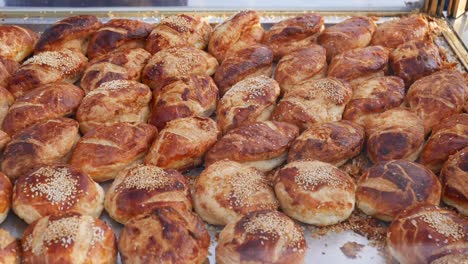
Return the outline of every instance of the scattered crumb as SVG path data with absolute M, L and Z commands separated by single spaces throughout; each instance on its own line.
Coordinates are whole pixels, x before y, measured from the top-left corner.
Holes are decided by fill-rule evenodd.
M 362 153 L 357 156 L 351 159 L 339 168 L 342 170 L 346 172 L 357 181 L 363 174 L 372 164 L 365 154 L 366 153 Z
M 357 258 L 358 254 L 364 246 L 365 245 L 360 244 L 356 242 L 346 242 L 340 249 L 346 257 L 354 259 Z

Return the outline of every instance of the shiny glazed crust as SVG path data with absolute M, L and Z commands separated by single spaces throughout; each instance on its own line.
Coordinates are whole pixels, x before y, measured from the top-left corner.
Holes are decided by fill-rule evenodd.
M 442 186 L 442 198 L 445 203 L 456 208 L 462 215 L 468 216 L 468 146 L 453 155 L 445 162 L 443 166 L 440 174 L 440 178 Z
M 13 60 L 19 63 L 21 62 L 32 53 L 37 42 L 39 38 L 38 34 L 29 29 L 23 27 L 12 25 L 0 25 L 0 56 L 4 58 Z

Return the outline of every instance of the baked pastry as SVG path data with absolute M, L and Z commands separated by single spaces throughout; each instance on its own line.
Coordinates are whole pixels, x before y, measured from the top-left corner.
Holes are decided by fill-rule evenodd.
M 212 29 L 210 25 L 202 17 L 188 14 L 180 14 L 178 15 L 170 16 L 161 20 L 151 32 L 146 40 L 145 49 L 154 54 L 155 53 L 163 49 L 175 47 L 190 46 L 203 50 L 205 49 L 208 43 Z
M 212 78 L 206 75 L 191 75 L 186 77 L 183 77 L 163 87 L 160 92 L 153 93 L 152 108 L 148 122 L 149 123 L 155 125 L 160 130 L 164 128 L 169 121 L 179 118 L 194 116 L 207 117 L 211 116 L 215 110 L 218 100 L 218 89 Z
M 120 49 L 108 53 L 92 60 L 88 64 L 84 72 L 80 82 L 80 87 L 87 93 L 95 89 L 104 83 L 114 80 L 129 80 L 140 81 L 141 73 L 143 68 L 151 56 L 149 52 L 141 48 L 136 48 L 134 49 Z
M 280 86 L 283 94 L 292 89 L 296 85 L 307 80 L 324 78 L 326 75 L 328 66 L 326 59 L 326 50 L 321 46 L 314 44 L 310 44 L 309 46 L 292 51 L 280 59 L 276 67 L 274 77 Z
M 48 28 L 41 34 L 40 38 L 35 47 L 35 54 L 45 51 L 58 51 L 67 49 L 86 54 L 88 43 L 90 36 L 100 28 L 102 24 L 96 16 L 90 15 L 79 15 L 77 16 L 71 16 L 56 22 Z
M 430 262 L 432 264 L 463 264 L 468 262 L 468 254 L 449 254 Z
M 346 105 L 350 100 L 352 96 L 352 89 L 346 83 L 334 78 L 325 78 L 316 80 L 311 79 L 300 83 L 292 87 L 279 102 L 273 113 L 272 118 L 274 120 L 292 123 L 304 130 L 312 126 L 317 123 L 330 122 L 337 121 L 342 119 L 342 115 Z
M 34 124 L 47 120 L 71 115 L 75 113 L 84 96 L 84 91 L 75 85 L 64 83 L 53 83 L 39 86 L 35 89 L 28 92 L 21 97 L 17 98 L 16 102 L 10 107 L 5 117 L 2 128 L 5 132 L 13 136 L 22 130 Z
M 0 125 L 2 125 L 5 117 L 11 105 L 15 102 L 15 98 L 13 96 L 7 89 L 2 86 L 0 86 Z
M 403 159 L 411 161 L 416 160 L 423 146 L 424 140 L 424 128 L 422 120 L 413 112 L 408 109 L 402 108 L 394 108 L 373 116 L 366 119 L 367 153 L 370 159 L 375 163 L 379 161 L 383 161 L 397 159 Z
M 390 225 L 387 232 L 387 245 L 392 256 L 401 263 L 415 264 L 422 263 L 429 263 L 446 255 L 459 254 L 468 254 L 468 248 L 467 240 L 468 232 L 468 219 L 453 212 L 433 205 L 422 205 L 409 208 L 401 213 Z
M 38 165 L 42 165 L 63 162 L 67 162 L 69 155 L 79 138 L 78 123 L 74 120 L 64 117 L 60 118 L 47 120 L 33 125 L 17 133 L 7 145 L 3 154 L 3 159 L 1 164 L 2 170 L 9 178 L 13 180 L 26 173 L 31 169 Z
M 123 18 L 119 19 L 111 19 L 96 31 L 90 38 L 87 52 L 87 56 L 92 59 L 118 49 L 128 49 L 143 48 L 145 40 L 149 34 L 153 29 L 153 25 L 138 20 L 126 19 Z
M 389 48 L 395 48 L 404 43 L 409 41 L 416 40 L 420 40 L 424 38 L 429 32 L 429 26 L 427 20 L 421 15 L 412 15 L 410 16 L 401 18 L 388 21 L 383 23 L 379 25 L 372 38 L 371 45 L 378 45 Z
M 11 198 L 13 191 L 13 186 L 9 179 L 6 175 L 1 172 L 0 173 L 0 223 L 2 223 L 6 218 L 10 209 L 11 205 Z M 0 252 L 3 247 L 0 244 Z M 1 236 L 1 231 L 0 234 L 0 241 L 2 241 Z M 1 259 L 1 252 L 0 254 L 0 261 Z
M 403 81 L 401 78 L 394 76 L 382 76 L 363 81 L 358 85 L 354 87 L 352 98 L 347 105 L 343 113 L 343 119 L 349 120 L 364 126 L 367 118 L 393 108 L 396 108 L 400 106 L 404 103 L 405 93 L 405 86 Z
M 100 263 L 107 264 L 116 263 L 117 259 L 116 241 L 114 233 L 110 227 L 104 222 L 99 219 L 86 215 L 80 215 L 76 213 L 67 213 L 69 214 L 47 216 L 39 219 L 27 227 L 23 235 L 21 242 L 23 250 L 22 263 L 26 264 L 39 263 L 68 263 L 72 264 L 85 263 Z
M 410 107 L 423 121 L 426 134 L 430 133 L 433 127 L 438 124 L 442 119 L 461 112 L 468 96 L 468 87 L 462 75 L 457 70 L 442 70 L 420 79 L 413 83 L 409 89 L 406 99 Z
M 228 225 L 220 232 L 215 256 L 217 264 L 239 263 L 243 264 L 278 263 L 303 263 L 304 261 L 307 246 L 303 231 L 295 222 L 280 212 L 269 210 L 253 211 Z
M 150 213 L 153 208 L 163 206 L 173 206 L 180 205 L 185 206 L 187 210 L 192 210 L 192 205 L 189 184 L 183 175 L 177 171 L 172 169 L 165 170 L 155 166 L 145 165 L 136 165 L 125 170 L 116 177 L 106 194 L 105 201 L 105 206 L 106 210 L 113 219 L 125 225 L 130 219 L 139 215 Z
M 237 83 L 230 89 L 226 92 L 219 102 L 216 115 L 218 126 L 223 133 L 227 132 L 229 130 L 243 125 L 250 122 L 265 121 L 269 119 L 275 107 L 277 99 L 280 94 L 280 87 L 276 81 L 266 76 L 262 75 L 261 76 L 249 77 Z
M 77 144 L 70 159 L 70 164 L 88 174 L 97 182 L 102 182 L 115 178 L 120 171 L 135 164 L 142 163 L 144 156 L 157 133 L 156 127 L 146 124 L 135 124 L 123 122 L 105 126 L 100 126 L 84 135 Z
M 217 161 L 225 159 L 236 161 L 244 165 L 254 167 L 264 172 L 269 171 L 279 166 L 286 161 L 287 151 L 292 142 L 298 135 L 298 128 L 291 124 L 283 122 L 273 121 L 265 121 L 245 125 L 228 131 L 213 147 L 207 154 L 205 160 L 205 165 L 207 166 Z
M 5 132 L 4 131 L 0 130 L 0 152 L 3 151 L 3 150 L 7 144 L 11 141 L 11 137 Z
M 405 209 L 418 204 L 424 204 L 439 205 L 441 194 L 441 185 L 439 181 L 432 171 L 417 163 L 404 160 L 393 160 L 389 161 L 383 161 L 376 164 L 364 173 L 358 182 L 358 186 L 356 192 L 356 203 L 358 208 L 366 214 L 377 218 L 384 221 L 392 221 L 399 213 Z
M 152 93 L 149 87 L 136 81 L 124 80 L 113 80 L 102 84 L 94 90 L 90 92 L 83 98 L 82 102 L 77 111 L 76 118 L 80 125 L 81 132 L 85 133 L 99 126 L 103 125 L 107 126 L 121 122 L 146 123 L 150 111 L 149 106 L 152 97 Z
M 334 77 L 347 82 L 352 86 L 357 86 L 361 81 L 372 78 L 383 76 L 388 70 L 389 52 L 387 49 L 380 46 L 371 46 L 363 48 L 359 48 L 348 50 L 333 57 L 329 65 L 328 72 L 328 77 Z
M 20 241 L 18 240 L 14 237 L 6 230 L 2 228 L 0 228 L 0 261 L 1 263 L 10 264 L 20 264 L 21 258 L 21 248 Z
M 19 26 L 13 25 L 0 25 L 0 56 L 6 59 L 10 59 L 20 63 L 33 52 L 35 45 L 39 38 L 38 34 L 27 28 Z
M 56 51 L 44 52 L 37 54 L 25 61 L 12 77 L 8 88 L 11 93 L 17 98 L 23 95 L 27 92 L 41 85 L 59 82 L 73 83 L 80 79 L 85 67 L 87 60 L 85 56 L 80 53 L 67 50 L 60 51 Z
M 133 218 L 126 224 L 121 233 L 118 245 L 122 260 L 122 263 L 136 264 L 151 263 L 187 263 L 202 264 L 206 260 L 210 243 L 210 237 L 202 220 L 195 214 L 187 210 L 177 210 L 171 207 L 163 207 L 155 209 L 149 214 Z
M 453 154 L 467 146 L 468 146 L 468 114 L 458 114 L 441 120 L 439 124 L 433 127 L 432 133 L 425 145 L 421 153 L 420 159 L 420 163 L 427 167 L 435 172 L 439 171 L 445 161 Z
M 218 86 L 221 95 L 224 95 L 232 86 L 246 78 L 264 75 L 270 77 L 273 71 L 273 53 L 267 46 L 261 45 L 250 45 L 250 46 L 231 52 L 225 58 L 215 73 L 214 80 Z
M 440 178 L 442 186 L 442 200 L 447 204 L 456 208 L 462 215 L 468 216 L 468 144 L 467 146 L 453 155 L 445 162 L 443 166 L 440 174 Z
M 249 10 L 247 11 L 240 11 L 224 21 L 215 27 L 211 35 L 208 46 L 208 51 L 221 63 L 224 59 L 228 52 L 260 42 L 263 36 L 264 31 L 260 23 L 260 18 L 257 12 L 253 10 Z
M 317 160 L 333 164 L 338 167 L 344 164 L 350 159 L 356 156 L 361 152 L 364 142 L 365 137 L 364 130 L 361 126 L 349 121 L 338 121 L 336 122 L 322 123 L 316 124 L 303 132 L 300 136 L 298 136 L 292 144 L 288 153 L 288 162 L 306 159 L 313 160 Z
M 320 35 L 317 40 L 318 43 L 326 49 L 327 57 L 329 61 L 336 55 L 343 52 L 357 48 L 363 48 L 368 46 L 377 27 L 372 17 L 355 16 L 338 23 L 325 29 Z
M 395 75 L 403 79 L 405 83 L 406 87 L 408 87 L 415 81 L 440 69 L 443 63 L 438 46 L 430 39 L 425 40 L 418 40 L 405 43 L 399 46 L 390 53 L 390 65 Z
M 145 159 L 145 164 L 154 165 L 163 168 L 169 168 L 183 171 L 189 169 L 194 168 L 202 164 L 205 153 L 214 145 L 217 140 L 220 133 L 216 125 L 216 122 L 209 118 L 195 116 L 195 117 L 178 118 L 167 123 L 166 127 L 161 131 L 156 139 L 151 146 Z
M 239 217 L 253 211 L 262 210 L 276 210 L 278 207 L 278 202 L 265 174 L 254 168 L 246 166 L 234 161 L 224 160 L 213 163 L 208 166 L 199 176 L 195 182 L 193 196 L 195 209 L 198 215 L 206 222 L 214 225 L 225 225 L 236 220 Z
M 156 92 L 160 92 L 163 87 L 184 77 L 192 75 L 207 75 L 209 76 L 214 74 L 218 66 L 216 59 L 209 54 L 193 47 L 178 47 L 163 50 L 153 55 L 144 68 L 142 74 L 142 81 Z
M 349 217 L 354 209 L 355 201 L 355 187 L 354 180 L 345 172 L 330 164 L 324 162 L 313 160 L 302 160 L 288 163 L 288 164 L 276 172 L 274 188 L 282 209 L 285 214 L 295 219 L 305 223 L 320 226 L 324 226 L 333 225 L 345 220 Z
M 7 88 L 11 81 L 12 77 L 16 72 L 20 65 L 19 63 L 11 59 L 8 59 L 4 57 L 0 56 L 0 86 L 4 86 Z
M 324 18 L 319 14 L 313 13 L 309 13 L 283 20 L 275 24 L 264 34 L 262 43 L 268 46 L 273 50 L 275 61 L 279 60 L 280 58 L 294 50 L 308 46 L 312 43 L 315 43 L 317 38 L 324 29 Z

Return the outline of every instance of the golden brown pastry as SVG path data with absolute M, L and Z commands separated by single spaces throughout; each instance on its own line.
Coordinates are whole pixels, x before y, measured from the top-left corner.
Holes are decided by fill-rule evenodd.
M 276 81 L 266 76 L 262 75 L 261 76 L 249 77 L 237 83 L 228 90 L 221 99 L 218 105 L 216 115 L 218 126 L 223 133 L 227 132 L 229 130 L 243 125 L 249 123 L 260 121 L 265 121 L 269 119 L 275 107 L 276 101 L 280 93 L 280 87 Z
M 347 219 L 351 214 L 354 209 L 355 201 L 355 187 L 354 180 L 345 172 L 330 164 L 315 160 L 302 160 L 288 163 L 288 164 L 276 172 L 274 188 L 282 209 L 285 214 L 295 219 L 305 223 L 320 226 L 326 226 L 336 224 Z
M 260 23 L 260 18 L 256 11 L 252 10 L 242 11 L 235 14 L 220 24 L 215 27 L 211 35 L 208 46 L 208 51 L 221 63 L 224 59 L 228 52 L 260 42 L 263 36 L 264 31 Z
M 395 75 L 403 79 L 405 83 L 406 87 L 408 87 L 415 81 L 440 69 L 443 63 L 438 46 L 430 39 L 425 40 L 420 40 L 407 42 L 399 46 L 390 53 L 390 65 Z
M 408 91 L 406 99 L 410 107 L 423 121 L 426 134 L 430 133 L 433 127 L 438 124 L 445 118 L 461 112 L 466 100 L 468 97 L 468 87 L 461 73 L 455 70 L 442 70 L 420 79 L 413 83 Z
M 73 83 L 80 79 L 85 67 L 87 60 L 85 56 L 80 53 L 67 50 L 60 51 L 56 51 L 44 52 L 37 54 L 25 61 L 12 77 L 8 88 L 11 93 L 17 98 L 23 95 L 27 92 L 41 85 L 59 82 Z
M 431 136 L 429 138 L 421 153 L 420 159 L 420 163 L 427 167 L 435 172 L 439 171 L 445 161 L 453 154 L 467 146 L 468 146 L 468 114 L 457 114 L 439 121 L 439 124 L 433 127 Z
M 184 77 L 192 75 L 207 75 L 209 76 L 214 74 L 218 66 L 216 59 L 209 54 L 193 47 L 180 47 L 178 48 L 171 48 L 160 51 L 152 56 L 143 70 L 142 75 L 142 81 L 156 92 L 160 92 L 163 87 Z
M 58 51 L 66 49 L 72 50 L 86 54 L 88 43 L 90 36 L 100 28 L 102 24 L 96 16 L 90 15 L 80 15 L 76 16 L 71 16 L 56 22 L 48 28 L 41 34 L 40 38 L 35 47 L 35 54 L 45 51 Z
M 14 237 L 6 230 L 2 228 L 0 228 L 0 262 L 6 264 L 20 264 L 21 258 L 21 248 L 20 241 L 18 240 Z
M 207 117 L 211 116 L 215 110 L 218 100 L 218 89 L 212 78 L 206 75 L 191 75 L 189 76 L 180 78 L 180 80 L 175 81 L 163 87 L 160 92 L 153 93 L 152 109 L 149 118 L 148 123 L 155 125 L 159 130 L 163 129 L 169 121 L 179 118 L 194 116 Z
M 214 225 L 225 225 L 236 220 L 239 217 L 253 211 L 262 210 L 276 210 L 278 207 L 278 202 L 265 174 L 254 168 L 246 166 L 234 161 L 224 160 L 213 163 L 208 166 L 200 175 L 195 182 L 193 196 L 195 209 L 198 215 L 206 222 Z
M 350 100 L 352 96 L 352 89 L 346 83 L 334 78 L 325 78 L 317 80 L 310 79 L 293 86 L 284 96 L 279 102 L 273 113 L 272 118 L 274 120 L 292 123 L 304 130 L 318 123 L 337 121 L 342 119 L 342 115 L 346 105 Z
M 326 77 L 327 69 L 326 52 L 323 47 L 315 44 L 310 44 L 309 46 L 296 50 L 286 55 L 280 59 L 276 67 L 274 77 L 280 86 L 283 94 L 292 89 L 296 85 L 304 81 L 311 79 L 318 79 Z
M 443 166 L 440 174 L 440 178 L 442 186 L 442 200 L 447 204 L 454 207 L 463 215 L 468 216 L 468 144 L 467 146 L 453 155 L 445 162 Z
M 0 86 L 0 125 L 2 125 L 6 115 L 11 105 L 15 102 L 15 98 L 13 96 L 7 89 L 2 86 Z
M 96 31 L 91 37 L 89 41 L 89 45 L 87 51 L 87 56 L 92 59 L 118 49 L 127 49 L 144 48 L 144 43 L 146 38 L 153 29 L 153 25 L 138 20 L 126 19 L 123 18 L 119 19 L 111 19 Z
M 429 27 L 428 23 L 424 17 L 420 15 L 411 15 L 413 16 L 404 17 L 397 19 L 391 20 L 383 23 L 379 25 L 372 38 L 371 45 L 378 45 L 389 48 L 395 48 L 404 43 L 409 41 L 416 40 L 420 40 L 424 38 L 429 31 Z
M 187 210 L 192 210 L 192 205 L 189 184 L 183 175 L 178 171 L 171 169 L 165 170 L 155 166 L 147 165 L 136 165 L 125 170 L 118 175 L 106 193 L 105 202 L 104 206 L 111 217 L 122 224 L 126 224 L 130 219 L 139 215 L 150 213 L 155 207 L 180 205 L 185 206 Z
M 237 50 L 228 54 L 214 74 L 214 80 L 218 86 L 221 95 L 223 95 L 235 84 L 249 77 L 252 77 L 264 75 L 270 77 L 273 71 L 273 53 L 267 46 L 261 45 L 252 45 Z
M 195 214 L 187 210 L 177 210 L 171 207 L 163 207 L 154 209 L 151 213 L 131 219 L 124 227 L 120 236 L 118 245 L 123 264 L 164 263 L 188 263 L 201 264 L 205 262 L 208 254 L 208 248 L 210 244 L 210 237 L 202 220 Z
M 405 96 L 405 86 L 403 81 L 401 78 L 394 76 L 382 76 L 366 80 L 355 86 L 353 90 L 353 94 L 352 98 L 346 106 L 343 115 L 343 119 L 349 120 L 364 126 L 367 118 L 393 108 L 399 107 L 403 104 Z
M 112 229 L 99 219 L 86 215 L 80 215 L 75 212 L 56 216 L 47 216 L 40 219 L 28 226 L 23 235 L 21 242 L 23 250 L 22 263 L 26 264 L 41 263 L 49 263 L 53 264 L 64 263 L 75 264 L 86 263 L 115 264 L 117 260 L 116 238 Z
M 324 19 L 320 14 L 310 13 L 283 20 L 275 24 L 264 34 L 262 43 L 268 46 L 273 50 L 275 61 L 279 60 L 280 58 L 294 50 L 308 46 L 312 43 L 315 43 L 317 38 L 324 29 Z
M 33 52 L 35 45 L 39 38 L 38 34 L 27 28 L 19 26 L 13 25 L 0 25 L 0 56 L 6 59 L 10 59 L 20 63 Z
M 304 263 L 307 246 L 303 231 L 295 222 L 283 214 L 277 211 L 267 210 L 263 210 L 250 213 L 227 225 L 220 233 L 216 250 L 216 263 L 223 264 L 237 263 L 242 264 L 279 263 Z
M 9 179 L 6 175 L 1 172 L 0 173 L 0 223 L 2 223 L 6 218 L 10 209 L 13 190 L 13 186 Z M 3 247 L 1 245 L 0 247 L 0 252 Z M 0 261 L 1 259 L 1 252 L 0 254 Z M 0 237 L 0 241 L 2 241 L 1 239 Z
M 468 254 L 449 254 L 430 262 L 432 264 L 463 264 L 468 263 Z
M 150 88 L 143 84 L 136 81 L 122 80 L 113 80 L 102 84 L 98 87 L 90 92 L 83 98 L 82 102 L 77 111 L 76 118 L 80 125 L 80 129 L 82 133 L 86 133 L 91 130 L 103 125 L 107 126 L 121 122 L 146 123 L 150 110 L 149 105 L 152 95 Z
M 151 146 L 145 159 L 145 164 L 154 165 L 163 168 L 169 168 L 183 171 L 189 169 L 194 168 L 202 164 L 205 153 L 214 145 L 217 140 L 220 133 L 216 125 L 216 122 L 209 118 L 194 116 L 196 117 L 189 117 L 176 119 L 168 122 L 165 128 L 161 130 L 158 136 Z
M 83 90 L 78 87 L 71 84 L 63 83 L 53 83 L 39 86 L 35 89 L 18 98 L 8 111 L 5 117 L 2 128 L 5 132 L 13 136 L 22 130 L 34 124 L 47 120 L 71 115 L 75 113 L 84 96 Z
M 432 171 L 417 163 L 404 160 L 392 160 L 379 162 L 365 172 L 359 180 L 356 192 L 356 204 L 359 209 L 368 215 L 372 216 L 384 221 L 392 221 L 399 213 L 405 209 L 418 204 L 424 204 L 439 205 L 441 194 L 441 185 L 439 181 Z
M 161 20 L 151 32 L 146 40 L 145 49 L 154 54 L 155 53 L 163 49 L 175 47 L 188 46 L 192 46 L 199 49 L 204 50 L 208 44 L 208 43 L 212 29 L 210 25 L 202 17 L 188 14 L 181 14 L 167 17 Z
M 402 108 L 395 108 L 373 116 L 366 119 L 367 153 L 370 159 L 375 163 L 379 161 L 384 161 L 396 159 L 403 159 L 411 161 L 416 160 L 423 146 L 424 140 L 424 128 L 422 120 L 413 112 L 408 109 Z
M 141 73 L 144 66 L 145 66 L 151 55 L 145 50 L 141 48 L 137 48 L 135 49 L 126 49 L 113 51 L 92 60 L 88 64 L 81 79 L 80 87 L 87 93 L 95 89 L 102 84 L 114 80 L 129 80 L 140 81 Z
M 29 224 L 47 215 L 54 215 L 71 212 L 74 212 L 95 217 L 99 217 L 103 209 L 104 197 L 104 192 L 101 186 L 95 182 L 88 175 L 69 165 L 46 165 L 39 166 L 26 174 L 20 176 L 17 180 L 14 187 L 12 201 L 12 208 L 16 215 Z
M 0 86 L 8 87 L 11 81 L 12 77 L 16 72 L 20 66 L 20 64 L 12 59 L 8 59 L 2 56 L 0 56 Z
M 273 121 L 265 121 L 245 125 L 228 131 L 213 147 L 206 155 L 205 164 L 207 166 L 217 161 L 225 159 L 236 161 L 244 165 L 254 167 L 264 172 L 269 171 L 281 165 L 286 159 L 287 155 L 287 151 L 292 142 L 298 135 L 298 128 L 291 124 L 283 122 Z
M 3 150 L 7 144 L 11 141 L 11 137 L 5 132 L 4 131 L 0 130 L 0 152 L 3 151 Z
M 468 219 L 453 212 L 433 205 L 422 205 L 409 208 L 401 213 L 391 224 L 388 229 L 386 242 L 392 256 L 401 263 L 413 264 L 428 263 L 446 255 L 459 254 L 468 254 L 468 245 L 467 241 L 468 231 Z
M 349 121 L 339 121 L 335 122 L 323 123 L 316 124 L 303 132 L 292 144 L 288 153 L 288 162 L 305 159 L 316 160 L 330 163 L 338 167 L 344 164 L 350 159 L 356 156 L 361 152 L 364 142 L 365 137 L 364 130 L 361 126 Z
M 71 151 L 80 137 L 78 131 L 78 122 L 70 118 L 63 118 L 52 119 L 41 122 L 31 126 L 21 131 L 12 138 L 11 142 L 7 144 L 3 154 L 3 159 L 1 164 L 2 170 L 10 179 L 15 179 L 26 173 L 31 169 L 38 165 L 52 164 L 60 162 L 67 162 Z
M 70 164 L 88 174 L 97 182 L 101 182 L 113 179 L 124 169 L 133 165 L 142 163 L 144 156 L 157 133 L 156 127 L 146 124 L 135 124 L 122 122 L 107 126 L 100 126 L 84 135 L 77 144 L 70 159 Z

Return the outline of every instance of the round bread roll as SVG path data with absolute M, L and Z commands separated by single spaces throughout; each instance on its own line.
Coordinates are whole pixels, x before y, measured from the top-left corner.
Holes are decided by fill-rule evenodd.
M 371 45 L 378 45 L 389 48 L 395 48 L 404 43 L 413 40 L 420 40 L 424 38 L 429 31 L 429 26 L 427 21 L 425 17 L 419 14 L 415 14 L 407 17 L 403 17 L 398 19 L 390 20 L 379 25 L 372 38 Z
M 70 212 L 74 212 L 95 217 L 99 217 L 103 209 L 104 197 L 104 192 L 101 186 L 95 182 L 86 174 L 68 165 L 50 165 L 46 166 L 41 166 L 18 178 L 13 189 L 12 208 L 16 215 L 29 224 L 44 216 L 53 215 Z
M 423 146 L 424 140 L 424 128 L 422 120 L 414 113 L 408 109 L 400 108 L 394 108 L 379 114 L 374 115 L 366 119 L 367 153 L 370 159 L 375 163 L 379 161 L 398 159 L 405 159 L 411 161 L 416 160 Z
M 447 255 L 458 254 L 468 254 L 468 219 L 453 212 L 433 205 L 422 205 L 409 208 L 398 215 L 390 225 L 387 232 L 387 245 L 391 254 L 398 262 L 408 264 L 431 263 L 435 260 Z
M 280 263 L 303 263 L 304 261 L 307 246 L 303 231 L 296 223 L 285 215 L 277 211 L 267 210 L 261 210 L 252 212 L 227 225 L 220 233 L 216 250 L 216 263 L 220 264 L 237 263 L 241 264 Z
M 11 105 L 15 102 L 15 98 L 13 96 L 5 87 L 1 86 L 0 87 L 0 126 L 2 126 L 4 119 Z M 1 38 L 1 34 L 0 36 Z
M 170 169 L 164 170 L 156 166 L 142 165 L 137 165 L 124 171 L 118 175 L 106 193 L 105 202 L 105 206 L 106 210 L 113 219 L 123 224 L 127 223 L 130 219 L 136 216 L 148 213 L 156 206 L 182 204 L 191 211 L 192 207 L 189 184 L 182 174 L 175 170 Z
M 317 123 L 331 122 L 341 120 L 344 109 L 346 105 L 350 100 L 352 95 L 352 89 L 345 83 L 333 78 L 324 78 L 316 80 L 310 79 L 291 87 L 291 88 L 279 102 L 272 116 L 273 120 L 287 122 L 297 125 L 302 131 Z
M 255 168 L 246 166 L 234 161 L 224 160 L 213 163 L 208 166 L 200 175 L 197 179 L 194 186 L 194 205 L 196 213 L 205 221 L 214 225 L 225 225 L 233 221 L 237 218 L 250 212 L 260 210 L 275 210 L 279 207 L 272 188 L 269 186 L 267 178 L 264 174 Z
M 468 146 L 467 146 L 450 157 L 447 161 L 443 166 L 441 171 L 440 176 L 442 187 L 442 200 L 447 204 L 454 207 L 463 215 L 468 216 Z
M 235 84 L 221 99 L 218 106 L 216 115 L 218 126 L 223 134 L 229 130 L 243 125 L 249 123 L 264 121 L 269 119 L 275 107 L 276 101 L 280 93 L 280 87 L 276 81 L 266 76 L 265 75 L 247 78 Z
M 13 191 L 13 186 L 9 179 L 6 175 L 1 172 L 0 173 L 0 223 L 2 223 L 6 218 L 10 209 L 11 205 L 11 199 Z M 1 253 L 0 255 L 0 260 L 1 258 Z
M 0 228 L 0 263 L 9 264 L 20 264 L 21 258 L 21 248 L 20 241 L 15 238 L 9 232 L 2 228 Z
M 186 170 L 197 167 L 203 163 L 203 159 L 205 154 L 216 142 L 220 133 L 216 125 L 216 122 L 209 118 L 196 117 L 189 117 L 176 119 L 169 122 L 164 129 L 160 132 L 158 136 L 151 146 L 145 159 L 145 164 L 154 165 L 163 168 L 168 168 L 182 170 Z
M 112 229 L 99 219 L 86 215 L 81 215 L 74 213 L 69 213 L 57 216 L 47 216 L 39 219 L 28 226 L 23 235 L 21 242 L 23 250 L 22 263 L 26 264 L 41 263 L 68 263 L 72 264 L 91 263 L 114 264 L 117 260 L 116 240 Z
M 126 224 L 121 233 L 118 245 L 123 264 L 164 263 L 188 263 L 201 264 L 205 262 L 208 254 L 208 248 L 210 244 L 210 237 L 202 220 L 196 215 L 190 211 L 186 210 L 177 210 L 172 207 L 163 207 L 152 210 L 149 214 L 139 216 L 132 219 Z
M 39 35 L 30 29 L 24 27 L 13 25 L 0 25 L 0 57 L 7 59 L 13 60 L 20 63 L 33 52 L 35 45 L 39 38 Z
M 358 208 L 368 215 L 372 216 L 384 221 L 391 221 L 404 209 L 417 204 L 424 204 L 439 205 L 441 194 L 441 184 L 434 173 L 420 164 L 404 160 L 392 160 L 379 162 L 365 172 L 359 180 L 356 192 L 356 202 Z
M 280 203 L 281 208 L 288 216 L 305 223 L 320 226 L 324 226 L 333 225 L 345 220 L 349 217 L 354 209 L 355 201 L 355 187 L 354 180 L 345 172 L 330 164 L 319 161 L 311 160 L 303 160 L 289 163 L 275 173 L 275 192 Z
M 340 166 L 346 163 L 351 158 L 355 157 L 361 152 L 365 138 L 364 129 L 360 126 L 349 121 L 340 121 L 334 122 L 317 124 L 306 130 L 293 142 L 288 153 L 288 162 L 305 159 L 317 160 L 330 163 L 336 166 Z

